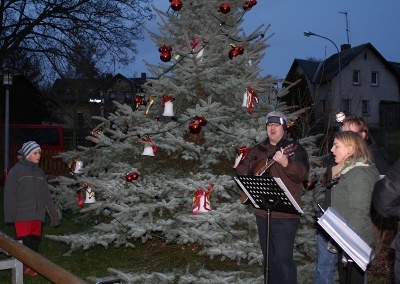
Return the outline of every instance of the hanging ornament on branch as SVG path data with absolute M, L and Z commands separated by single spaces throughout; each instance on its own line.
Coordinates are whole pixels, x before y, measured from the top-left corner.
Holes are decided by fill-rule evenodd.
M 193 214 L 195 215 L 198 213 L 207 212 L 211 210 L 210 205 L 210 201 L 211 191 L 215 184 L 211 184 L 207 187 L 207 191 L 201 190 L 197 190 L 194 197 L 193 198 Z
M 339 122 L 343 122 L 346 117 L 347 116 L 343 113 L 345 112 L 340 112 L 336 114 L 336 121 Z
M 126 181 L 130 182 L 134 182 L 132 181 L 137 180 L 139 176 L 138 173 L 134 172 L 130 173 L 128 173 L 125 175 Z
M 172 4 L 170 6 L 172 10 L 176 11 L 180 11 L 182 7 L 183 4 L 182 3 L 180 0 L 172 0 L 168 1 Z
M 207 123 L 206 116 L 204 115 L 201 117 L 196 117 L 196 119 L 199 123 L 202 127 L 203 126 L 207 125 Z
M 160 103 L 161 108 L 163 105 L 164 107 L 164 109 L 163 116 L 172 117 L 174 116 L 173 109 L 173 105 L 172 101 L 174 100 L 174 97 L 172 96 L 163 95 L 162 97 L 162 101 Z
M 163 46 L 159 47 L 158 51 L 160 52 L 160 59 L 164 62 L 169 62 L 171 60 L 171 56 L 172 48 L 171 46 L 167 46 L 164 44 Z
M 134 100 L 136 105 L 135 106 L 137 110 L 141 105 L 146 106 L 147 102 L 146 103 L 145 96 L 143 95 L 136 95 Z
M 242 7 L 245 11 L 248 10 L 249 10 L 258 3 L 257 2 L 256 0 L 249 0 L 247 1 L 246 1 L 244 5 Z
M 316 178 L 315 174 L 314 176 L 314 180 L 311 182 L 307 180 L 303 182 L 303 186 L 305 190 L 313 190 L 315 187 L 318 181 Z
M 244 50 L 243 46 L 237 46 L 233 44 L 230 44 L 231 48 L 231 49 L 228 54 L 228 55 L 231 60 L 235 57 L 239 55 L 242 55 L 244 51 Z
M 77 190 L 78 198 L 78 204 L 80 207 L 84 207 L 84 203 L 90 203 L 88 204 L 95 203 L 95 196 L 93 191 L 92 191 L 90 186 L 86 183 L 85 183 Z M 85 191 L 85 200 L 83 203 L 83 194 Z
M 151 136 L 144 136 L 143 135 L 142 140 L 144 143 L 145 144 L 144 149 L 142 153 L 143 156 L 155 156 L 155 154 L 154 154 L 157 150 L 157 148 L 154 143 L 150 137 Z
M 190 122 L 189 127 L 190 133 L 195 134 L 199 134 L 201 130 L 201 126 L 202 126 L 198 119 L 195 118 Z
M 151 106 L 154 104 L 154 96 L 150 96 L 149 99 L 149 103 L 146 109 L 145 114 L 147 116 L 149 115 Z
M 242 146 L 239 150 L 238 153 L 239 151 L 237 158 L 235 159 L 235 163 L 233 167 L 235 170 L 239 164 L 245 157 L 248 153 L 248 150 L 246 146 Z
M 79 156 L 76 156 L 71 163 L 68 164 L 68 166 L 70 170 L 70 174 L 73 175 L 79 175 L 83 173 L 83 169 L 82 171 L 83 166 L 83 162 L 79 160 Z
M 226 3 L 222 3 L 219 8 L 218 12 L 222 13 L 223 14 L 228 14 L 230 11 L 230 4 L 225 2 Z
M 246 87 L 246 92 L 244 93 L 243 102 L 242 106 L 247 108 L 248 109 L 250 114 L 252 114 L 254 103 L 258 103 L 258 96 L 254 89 L 250 87 L 248 87 L 247 89 Z

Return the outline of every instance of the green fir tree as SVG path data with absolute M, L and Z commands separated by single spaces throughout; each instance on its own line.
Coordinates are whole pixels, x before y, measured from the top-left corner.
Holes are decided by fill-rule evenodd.
M 218 1 L 212 0 L 183 1 L 181 9 L 162 11 L 154 8 L 161 19 L 158 32 L 149 31 L 156 46 L 153 56 L 161 56 L 158 66 L 147 65 L 154 76 L 143 86 L 145 93 L 139 95 L 147 104 L 133 107 L 115 102 L 117 110 L 107 117 L 93 117 L 100 122 L 87 139 L 93 142 L 93 147 L 80 147 L 78 151 L 67 152 L 59 155 L 70 164 L 79 159 L 83 164 L 82 173 L 69 178 L 60 177 L 54 195 L 60 208 L 81 214 L 81 218 L 94 219 L 98 222 L 83 233 L 63 236 L 46 235 L 51 239 L 67 243 L 71 246 L 70 255 L 76 250 L 89 249 L 97 245 L 108 246 L 134 246 L 133 241 L 139 239 L 145 242 L 161 236 L 167 244 L 198 244 L 201 248 L 198 254 L 222 261 L 228 258 L 238 263 L 236 271 L 217 269 L 211 273 L 201 267 L 181 267 L 174 271 L 136 272 L 109 270 L 128 283 L 194 283 L 259 283 L 263 281 L 262 257 L 255 220 L 251 207 L 240 204 L 240 191 L 233 179 L 235 172 L 233 167 L 240 147 L 250 148 L 266 138 L 265 120 L 268 112 L 278 109 L 284 112 L 293 123 L 303 110 L 294 112 L 280 99 L 287 94 L 290 86 L 277 90 L 275 85 L 281 80 L 272 76 L 261 76 L 259 65 L 268 46 L 266 42 L 273 34 L 262 24 L 248 35 L 240 26 L 252 14 L 252 8 L 243 6 L 257 1 L 229 0 L 229 10 Z M 311 283 L 315 267 L 316 242 L 313 194 L 305 188 L 303 198 L 303 216 L 296 240 L 295 256 L 298 263 L 298 283 Z M 209 194 L 210 211 L 194 214 L 195 195 L 199 189 Z M 311 164 L 319 164 L 319 159 L 314 156 L 316 137 L 298 137 L 300 142 L 309 150 Z M 95 202 L 79 207 L 77 190 L 94 192 Z M 319 181 L 325 170 L 316 167 L 310 175 L 310 181 Z M 173 103 L 173 116 L 166 110 L 165 103 Z M 145 147 L 154 152 L 154 156 L 142 156 Z M 82 200 L 89 198 L 83 193 Z

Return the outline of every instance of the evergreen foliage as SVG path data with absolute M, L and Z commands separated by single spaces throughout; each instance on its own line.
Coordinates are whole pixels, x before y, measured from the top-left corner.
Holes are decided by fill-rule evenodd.
M 94 219 L 94 226 L 81 233 L 65 235 L 46 235 L 51 239 L 67 243 L 71 248 L 68 255 L 79 249 L 87 250 L 97 245 L 134 247 L 133 241 L 139 239 L 145 242 L 160 236 L 169 244 L 197 244 L 201 246 L 199 254 L 212 258 L 229 259 L 259 267 L 259 275 L 246 271 L 207 271 L 202 269 L 194 271 L 187 267 L 182 267 L 173 272 L 157 271 L 131 274 L 127 271 L 108 270 L 128 283 L 229 283 L 261 283 L 263 278 L 262 257 L 255 220 L 251 208 L 240 203 L 240 191 L 232 177 L 235 173 L 233 167 L 240 146 L 252 147 L 266 138 L 265 119 L 268 112 L 278 109 L 286 113 L 290 121 L 294 121 L 303 110 L 294 111 L 281 100 L 289 91 L 290 86 L 277 90 L 275 86 L 279 79 L 271 76 L 260 76 L 260 70 L 257 66 L 268 46 L 266 42 L 269 37 L 268 26 L 261 25 L 248 35 L 239 26 L 251 14 L 251 9 L 246 10 L 242 8 L 245 1 L 234 0 L 229 2 L 231 10 L 228 14 L 217 13 L 221 3 L 214 0 L 184 1 L 182 10 L 165 12 L 154 9 L 162 20 L 158 34 L 148 31 L 159 48 L 164 45 L 172 47 L 172 61 L 149 67 L 155 78 L 149 79 L 144 88 L 147 105 L 135 107 L 115 102 L 117 110 L 108 117 L 93 117 L 100 122 L 87 139 L 93 142 L 93 147 L 81 147 L 77 150 L 59 154 L 68 164 L 79 158 L 83 163 L 83 173 L 70 178 L 61 177 L 56 180 L 58 185 L 53 188 L 55 198 L 60 209 L 66 211 L 80 212 L 83 219 Z M 316 255 L 315 211 L 314 194 L 305 188 L 302 201 L 304 213 L 297 235 L 295 257 L 298 264 L 298 283 L 311 283 L 315 267 L 314 263 Z M 193 202 L 197 190 L 206 190 L 210 189 L 211 212 L 192 214 Z M 95 194 L 96 202 L 79 208 L 77 191 L 86 183 Z M 308 149 L 311 164 L 319 164 L 319 158 L 315 156 L 316 137 L 300 137 L 300 143 Z M 243 97 L 250 86 L 258 96 L 258 104 L 254 100 L 252 112 L 246 107 L 242 107 Z M 164 117 L 161 105 L 165 96 L 173 96 L 174 117 Z M 201 118 L 206 120 L 200 133 L 191 133 L 188 124 Z M 309 176 L 311 181 L 323 179 L 324 169 L 316 167 Z M 230 59 L 228 55 L 233 46 L 243 46 L 244 53 Z M 145 146 L 156 146 L 155 157 L 141 155 Z M 131 173 L 137 173 L 139 178 L 130 182 L 125 177 Z M 323 187 L 318 182 L 315 190 Z M 154 54 L 159 55 L 155 47 Z

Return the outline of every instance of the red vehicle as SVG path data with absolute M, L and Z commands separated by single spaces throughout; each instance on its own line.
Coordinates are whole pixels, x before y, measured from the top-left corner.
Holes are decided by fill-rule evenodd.
M 10 168 L 17 162 L 16 153 L 22 146 L 22 144 L 28 141 L 36 141 L 41 146 L 42 154 L 40 165 L 46 174 L 51 175 L 59 175 L 64 174 L 68 171 L 65 164 L 61 159 L 54 159 L 53 156 L 65 150 L 64 145 L 64 138 L 62 126 L 49 125 L 19 124 L 9 124 L 9 166 Z M 0 125 L 0 154 L 2 169 L 4 168 L 4 125 Z

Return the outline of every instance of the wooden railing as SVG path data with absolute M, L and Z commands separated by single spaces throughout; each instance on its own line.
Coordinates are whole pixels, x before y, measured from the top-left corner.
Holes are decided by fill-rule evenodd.
M 14 258 L 25 264 L 30 267 L 41 275 L 49 280 L 53 283 L 68 284 L 88 284 L 86 282 L 76 276 L 35 252 L 30 249 L 17 241 L 13 239 L 1 232 L 0 233 L 0 248 L 7 252 Z

